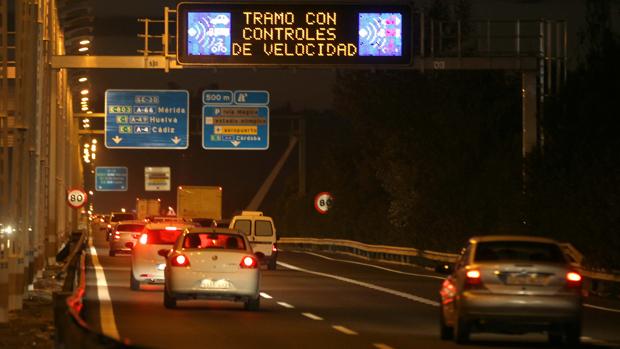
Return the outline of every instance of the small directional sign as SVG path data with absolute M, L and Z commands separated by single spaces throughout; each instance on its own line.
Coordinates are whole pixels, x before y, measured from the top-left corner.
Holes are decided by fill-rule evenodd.
M 213 101 L 206 102 L 205 93 L 216 95 L 217 90 L 208 90 L 203 93 L 203 149 L 233 150 L 264 150 L 269 148 L 269 109 L 267 105 L 269 101 L 269 93 L 265 91 L 235 91 L 232 103 L 226 104 Z
M 95 174 L 95 187 L 96 191 L 127 191 L 128 187 L 128 171 L 127 167 L 96 167 Z
M 240 104 L 247 105 L 269 105 L 269 96 L 270 96 L 268 91 L 261 91 L 241 90 L 237 90 L 234 94 L 234 100 L 235 104 L 242 105 Z
M 233 103 L 233 92 L 229 90 L 203 90 L 203 104 L 211 104 L 213 105 L 218 104 L 224 104 L 224 105 Z
M 121 149 L 187 149 L 189 145 L 189 130 L 188 126 L 189 112 L 189 92 L 182 90 L 107 90 L 105 96 L 105 144 L 106 148 Z

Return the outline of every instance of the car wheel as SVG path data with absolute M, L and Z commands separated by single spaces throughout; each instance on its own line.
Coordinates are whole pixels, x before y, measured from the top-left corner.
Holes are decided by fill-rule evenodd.
M 566 344 L 571 347 L 575 347 L 579 346 L 580 342 L 581 334 L 581 326 L 580 322 L 576 322 L 574 323 L 570 323 L 566 325 L 565 324 L 564 332 Z
M 135 278 L 133 274 L 133 270 L 130 270 L 130 289 L 136 291 L 140 290 L 140 282 L 136 279 Z
M 268 270 L 276 270 L 276 260 L 274 259 L 270 259 L 268 263 Z
M 455 339 L 456 343 L 461 344 L 463 344 L 469 342 L 470 332 L 470 324 L 464 319 L 460 317 L 459 317 L 455 323 L 454 334 Z
M 260 296 L 256 297 L 258 298 L 253 299 L 249 299 L 245 301 L 245 309 L 251 311 L 258 311 L 260 307 Z
M 164 286 L 163 297 L 164 301 L 163 301 L 165 309 L 166 308 L 171 309 L 176 308 L 177 304 L 177 299 L 169 294 L 167 287 L 168 286 Z
M 440 325 L 440 338 L 443 340 L 450 340 L 454 338 L 454 329 L 451 327 L 446 325 L 445 323 L 444 312 L 443 307 L 440 307 L 440 321 L 439 319 Z
M 109 250 L 109 256 L 111 257 L 115 257 L 116 253 L 114 250 Z

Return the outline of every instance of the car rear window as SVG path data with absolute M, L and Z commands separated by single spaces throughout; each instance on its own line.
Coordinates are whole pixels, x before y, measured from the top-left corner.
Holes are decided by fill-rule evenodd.
M 558 245 L 549 243 L 517 241 L 494 241 L 492 242 L 481 242 L 477 244 L 474 260 L 478 262 L 491 261 L 508 261 L 531 262 L 542 262 L 565 263 L 566 261 L 562 252 Z
M 255 221 L 255 235 L 258 236 L 269 236 L 273 235 L 273 231 L 271 222 L 269 221 L 262 220 L 259 220 Z
M 241 250 L 245 250 L 246 248 L 244 240 L 241 236 L 233 234 L 219 233 L 190 233 L 185 236 L 183 243 L 183 248 L 202 249 L 218 249 Z
M 152 230 L 150 229 L 146 231 L 147 236 L 147 244 L 173 244 L 182 232 L 183 231 L 180 229 L 175 230 L 157 229 Z
M 134 218 L 133 214 L 114 214 L 111 219 L 112 222 L 117 222 L 125 220 L 130 220 L 134 219 Z
M 136 232 L 142 231 L 144 227 L 144 225 L 138 224 L 121 224 L 117 227 L 117 231 L 121 231 Z

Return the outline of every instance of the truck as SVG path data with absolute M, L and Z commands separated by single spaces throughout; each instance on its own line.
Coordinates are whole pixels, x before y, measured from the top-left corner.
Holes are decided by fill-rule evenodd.
M 160 199 L 150 199 L 136 198 L 136 215 L 137 219 L 142 220 L 150 216 L 156 216 L 160 215 L 161 201 Z
M 209 218 L 217 220 L 221 220 L 222 216 L 222 187 L 214 186 L 188 186 L 182 185 L 177 188 L 177 216 L 185 219 L 204 218 Z

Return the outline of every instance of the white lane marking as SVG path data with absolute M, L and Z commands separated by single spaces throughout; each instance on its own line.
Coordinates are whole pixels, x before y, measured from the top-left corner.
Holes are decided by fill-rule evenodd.
M 293 305 L 283 302 L 277 302 L 277 304 L 281 306 L 286 308 L 293 309 L 294 307 Z
M 388 268 L 366 263 L 348 260 L 334 258 L 311 252 L 304 252 L 304 253 L 328 260 L 336 261 L 346 263 L 361 265 L 370 267 L 382 270 L 400 274 L 421 277 L 443 280 L 446 278 L 443 277 L 432 275 L 423 274 L 406 272 Z
M 97 296 L 99 304 L 101 327 L 103 334 L 120 341 L 120 336 L 116 325 L 110 296 L 107 283 L 103 269 L 99 262 L 96 249 L 93 245 L 92 239 L 89 240 L 91 259 L 95 270 L 95 274 L 97 282 Z
M 609 308 L 605 307 L 588 304 L 583 304 L 584 307 L 592 308 L 594 309 L 611 312 L 620 313 L 620 309 Z
M 373 346 L 378 349 L 393 349 L 392 347 L 383 343 L 374 343 Z
M 266 299 L 272 299 L 273 297 L 266 293 L 262 292 L 260 292 L 260 296 Z
M 302 313 L 302 315 L 313 320 L 320 321 L 324 319 L 320 317 L 311 313 Z
M 305 269 L 286 263 L 278 261 L 277 263 L 282 266 L 286 268 L 306 273 L 325 277 L 334 279 L 367 288 L 397 296 L 414 301 L 425 304 L 437 307 L 439 306 L 439 303 L 435 301 L 408 293 L 399 291 L 368 283 L 359 281 L 352 279 L 335 275 L 319 272 L 309 270 Z
M 337 325 L 333 325 L 332 328 L 342 333 L 349 335 L 358 335 L 358 333 L 354 331 L 343 326 Z

